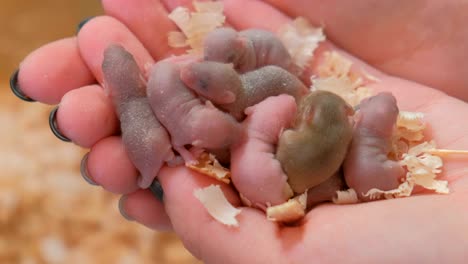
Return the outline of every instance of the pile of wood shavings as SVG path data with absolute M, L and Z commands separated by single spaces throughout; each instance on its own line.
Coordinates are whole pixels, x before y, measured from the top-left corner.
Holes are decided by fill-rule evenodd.
M 312 60 L 314 52 L 320 43 L 326 39 L 322 28 L 316 28 L 311 25 L 306 19 L 299 17 L 291 23 L 286 24 L 280 28 L 277 34 L 279 38 L 283 43 L 286 48 L 290 54 L 294 62 L 299 68 L 303 70 L 309 63 Z
M 378 81 L 378 79 L 366 73 L 352 70 L 352 62 L 346 59 L 336 52 L 326 52 L 324 55 L 324 61 L 318 69 L 318 76 L 312 76 L 311 81 L 312 85 L 311 90 L 324 90 L 332 92 L 341 96 L 346 102 L 352 106 L 356 106 L 365 98 L 372 96 L 372 90 L 366 87 L 366 83 Z M 365 76 L 365 79 L 360 76 Z
M 191 54 L 197 54 L 199 55 L 203 53 L 203 46 L 204 40 L 207 34 L 215 29 L 224 25 L 225 21 L 225 17 L 223 13 L 223 4 L 220 2 L 200 2 L 194 1 L 193 4 L 196 12 L 190 12 L 186 7 L 177 7 L 174 11 L 169 14 L 169 18 L 177 25 L 181 32 L 177 31 L 170 32 L 168 39 L 169 46 L 177 48 L 182 47 L 191 47 L 186 51 Z

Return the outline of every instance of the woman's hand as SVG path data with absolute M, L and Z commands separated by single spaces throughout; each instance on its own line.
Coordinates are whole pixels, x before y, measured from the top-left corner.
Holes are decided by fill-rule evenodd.
M 149 0 L 127 1 L 102 1 L 108 16 L 94 18 L 83 27 L 77 37 L 61 41 L 37 51 L 28 57 L 20 68 L 19 85 L 27 95 L 42 102 L 53 103 L 60 102 L 57 120 L 59 130 L 79 145 L 93 148 L 85 161 L 88 177 L 106 190 L 125 195 L 120 205 L 128 217 L 154 229 L 173 228 L 193 254 L 207 263 L 301 263 L 318 262 L 323 263 L 352 262 L 360 263 L 385 262 L 462 263 L 466 255 L 468 228 L 468 213 L 465 202 L 468 197 L 467 163 L 460 159 L 447 161 L 441 177 L 449 182 L 452 193 L 448 195 L 429 195 L 344 206 L 325 204 L 313 209 L 298 227 L 281 227 L 267 220 L 263 212 L 249 208 L 242 208 L 242 212 L 238 217 L 240 228 L 229 228 L 215 221 L 193 195 L 194 189 L 220 183 L 229 200 L 236 206 L 240 206 L 239 197 L 231 187 L 183 168 L 164 168 L 158 176 L 164 190 L 164 203 L 158 202 L 148 190 L 138 190 L 136 183 L 138 172 L 130 162 L 119 137 L 115 136 L 119 126 L 111 103 L 103 90 L 101 64 L 104 50 L 109 44 L 115 42 L 122 45 L 133 54 L 142 69 L 171 53 L 179 53 L 167 47 L 166 35 L 175 28 L 167 19 L 167 9 L 159 1 Z M 401 110 L 425 112 L 431 136 L 442 148 L 468 149 L 468 126 L 463 121 L 468 112 L 468 105 L 437 90 L 412 82 L 389 76 L 349 56 L 355 64 L 376 76 L 382 81 L 369 86 L 377 91 L 388 91 L 394 94 Z M 225 1 L 225 10 L 229 23 L 237 29 L 256 27 L 274 30 L 291 19 L 270 6 L 259 1 L 231 0 Z M 347 56 L 330 43 L 325 43 L 316 55 L 319 61 L 324 51 L 336 50 Z M 53 64 L 49 61 L 74 58 L 72 65 Z M 169 9 L 190 1 L 166 1 Z M 54 74 L 53 78 L 42 78 L 44 73 Z M 48 90 L 49 87 L 66 87 L 65 91 L 58 89 Z M 93 84 L 93 75 L 99 84 Z M 59 55 L 56 50 L 64 50 Z

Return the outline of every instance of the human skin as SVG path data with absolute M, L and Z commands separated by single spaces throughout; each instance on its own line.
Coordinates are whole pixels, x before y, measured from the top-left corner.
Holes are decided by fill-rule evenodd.
M 164 168 L 159 176 L 165 192 L 164 205 L 154 199 L 148 191 L 135 191 L 136 174 L 115 172 L 104 168 L 101 161 L 112 155 L 112 163 L 126 164 L 127 171 L 135 170 L 123 152 L 116 156 L 110 154 L 121 148 L 121 140 L 100 134 L 101 139 L 98 144 L 102 150 L 88 162 L 88 167 L 101 168 L 101 177 L 94 179 L 105 189 L 111 189 L 117 193 L 128 193 L 123 207 L 128 215 L 137 221 L 154 229 L 172 228 L 179 234 L 185 245 L 194 255 L 208 263 L 248 263 L 254 261 L 268 263 L 308 263 L 312 261 L 323 263 L 370 263 L 374 262 L 385 263 L 463 263 L 466 258 L 468 211 L 466 205 L 468 185 L 466 163 L 463 159 L 447 158 L 441 178 L 449 181 L 452 193 L 448 195 L 427 195 L 401 199 L 345 206 L 325 205 L 318 206 L 308 213 L 301 225 L 294 227 L 281 227 L 266 220 L 264 214 L 256 210 L 244 208 L 239 218 L 240 228 L 233 230 L 213 221 L 192 194 L 195 189 L 219 183 L 183 168 Z M 137 1 L 111 0 L 103 2 L 105 12 L 121 20 L 126 26 L 108 17 L 94 19 L 85 25 L 78 36 L 79 48 L 88 68 L 79 68 L 90 72 L 102 83 L 102 73 L 99 69 L 104 48 L 111 42 L 120 42 L 135 55 L 140 66 L 159 59 L 170 52 L 164 39 L 155 42 L 153 36 L 165 36 L 173 27 L 166 19 L 167 14 L 159 1 Z M 441 148 L 468 149 L 468 127 L 462 122 L 468 113 L 468 107 L 465 103 L 426 86 L 387 75 L 374 70 L 356 59 L 352 59 L 357 66 L 364 68 L 381 80 L 370 87 L 378 91 L 391 91 L 397 99 L 400 109 L 411 111 L 423 111 L 426 115 L 425 119 L 431 126 L 430 134 Z M 225 0 L 226 13 L 231 24 L 238 29 L 256 27 L 274 30 L 284 23 L 290 21 L 288 17 L 257 1 Z M 61 119 L 92 118 L 84 112 L 71 110 L 79 108 L 69 103 L 69 111 L 58 117 L 59 127 L 62 131 L 69 127 L 62 124 Z M 44 51 L 28 58 L 27 63 L 39 65 L 47 59 L 56 58 L 54 52 Z M 425 62 L 409 57 L 407 62 L 414 62 L 414 71 L 430 62 L 438 72 L 444 70 L 437 61 L 430 58 Z M 73 139 L 87 139 L 97 135 L 104 127 L 92 127 L 78 135 Z M 34 69 L 23 73 L 20 68 L 19 84 L 34 83 Z M 224 191 L 234 205 L 240 205 L 239 198 L 229 186 L 221 185 Z M 47 96 L 56 95 L 43 90 L 44 86 L 28 86 L 28 90 Z M 141 25 L 141 13 L 146 10 L 154 10 Z M 165 3 L 172 7 L 189 1 L 171 1 Z M 82 90 L 77 86 L 73 97 L 80 98 Z M 211 239 L 200 239 L 200 234 L 211 234 Z M 467 65 L 467 60 L 456 65 L 461 68 Z M 316 55 L 319 62 L 322 54 L 320 50 Z M 62 66 L 57 65 L 53 70 L 60 71 Z M 388 49 L 387 45 L 379 45 L 382 50 Z M 446 14 L 439 14 L 440 19 L 447 18 Z M 65 79 L 58 79 L 56 84 L 60 85 Z M 91 169 L 89 174 L 93 175 L 98 169 Z M 328 49 L 336 49 L 331 45 L 325 45 Z M 456 94 L 461 96 L 465 91 L 461 90 Z M 105 36 L 95 32 L 106 32 Z
M 283 169 L 288 176 L 288 181 L 293 191 L 299 194 L 324 182 L 338 171 L 345 157 L 353 135 L 353 128 L 349 118 L 354 114 L 352 107 L 345 102 L 342 98 L 333 93 L 326 91 L 313 91 L 306 95 L 300 102 L 297 115 L 293 127 L 282 132 L 277 144 L 276 159 L 280 161 Z

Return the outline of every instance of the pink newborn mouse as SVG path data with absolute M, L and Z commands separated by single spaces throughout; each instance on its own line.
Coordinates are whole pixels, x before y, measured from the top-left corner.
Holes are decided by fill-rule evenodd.
M 116 108 L 121 124 L 122 139 L 130 159 L 142 175 L 138 181 L 138 185 L 142 188 L 146 188 L 150 186 L 164 162 L 172 160 L 174 156 L 170 142 L 169 135 L 156 118 L 146 97 L 145 90 L 146 86 L 139 68 L 132 55 L 126 51 L 123 47 L 116 45 L 111 45 L 105 50 L 102 68 L 104 75 L 105 85 L 110 91 L 110 95 Z
M 169 132 L 174 149 L 184 158 L 185 162 L 192 163 L 196 163 L 195 156 L 186 149 L 187 145 L 191 145 L 197 149 L 206 149 L 213 150 L 228 149 L 237 139 L 241 133 L 241 126 L 232 116 L 219 110 L 208 101 L 204 102 L 180 80 L 180 67 L 185 63 L 192 62 L 194 59 L 179 57 L 161 61 L 154 65 L 151 71 L 147 89 L 147 94 L 152 108 L 158 119 Z
M 269 96 L 274 96 L 282 94 L 288 94 L 294 97 L 297 101 L 308 92 L 307 88 L 297 77 L 285 70 L 277 66 L 267 66 L 239 75 L 230 64 L 208 61 L 192 63 L 183 68 L 181 72 L 181 78 L 187 86 L 194 90 L 198 94 L 212 101 L 218 107 L 234 116 L 237 120 L 241 120 L 245 117 L 244 111 L 247 107 L 252 106 L 262 101 Z
M 347 185 L 355 190 L 361 200 L 368 200 L 369 198 L 362 196 L 374 187 L 383 190 L 389 190 L 397 188 L 400 183 L 400 179 L 405 175 L 405 171 L 398 162 L 389 159 L 388 155 L 391 149 L 392 137 L 395 125 L 399 112 L 397 105 L 396 100 L 391 93 L 380 93 L 377 95 L 366 99 L 361 102 L 359 111 L 357 114 L 357 121 L 350 149 L 344 163 L 344 174 Z
M 242 73 L 256 69 L 268 65 L 275 65 L 289 71 L 294 68 L 291 57 L 281 41 L 272 33 L 268 31 L 259 29 L 250 29 L 238 32 L 231 28 L 219 28 L 208 34 L 204 43 L 204 59 L 208 61 L 213 61 L 225 63 L 233 63 L 235 69 Z
M 289 127 L 293 119 L 296 112 L 296 104 L 293 97 L 286 95 L 278 95 L 280 96 L 270 97 L 256 105 L 246 109 L 247 119 L 243 122 L 246 132 L 242 140 L 232 148 L 231 165 L 232 180 L 239 193 L 241 194 L 255 206 L 265 210 L 267 206 L 280 204 L 284 202 L 293 195 L 292 191 L 287 183 L 287 176 L 282 170 L 280 162 L 275 159 L 275 145 L 283 128 Z

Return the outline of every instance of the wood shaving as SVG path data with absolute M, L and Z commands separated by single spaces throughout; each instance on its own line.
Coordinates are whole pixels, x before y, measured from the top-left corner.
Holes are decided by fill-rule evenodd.
M 274 206 L 269 206 L 266 211 L 267 217 L 268 220 L 278 222 L 289 223 L 294 222 L 304 217 L 306 209 L 307 203 L 307 191 L 301 195 L 288 200 L 287 202 Z
M 210 185 L 209 187 L 194 190 L 194 195 L 203 205 L 207 210 L 210 215 L 219 222 L 225 225 L 235 227 L 239 226 L 236 216 L 242 211 L 234 207 L 229 203 L 219 185 Z
M 214 155 L 205 152 L 200 155 L 197 164 L 187 164 L 186 166 L 191 169 L 200 173 L 211 177 L 228 184 L 230 183 L 231 172 L 220 164 Z
M 313 58 L 314 52 L 320 43 L 326 39 L 322 28 L 313 27 L 305 18 L 299 17 L 290 23 L 283 25 L 278 31 L 277 35 L 290 54 L 295 64 L 302 70 L 306 67 Z
M 396 134 L 399 140 L 404 140 L 411 144 L 415 142 L 420 142 L 424 137 L 423 133 L 426 126 L 423 120 L 425 114 L 417 112 L 412 112 L 400 111 L 397 121 L 397 128 L 398 130 Z
M 336 204 L 351 204 L 358 203 L 359 201 L 356 191 L 353 189 L 350 189 L 342 191 L 337 191 L 335 196 L 333 197 L 332 202 Z
M 388 155 L 394 159 L 402 159 L 403 154 L 407 153 L 411 147 L 413 147 L 421 143 L 424 138 L 424 129 L 427 127 L 423 119 L 425 114 L 418 112 L 412 112 L 400 111 L 397 120 L 396 125 L 396 129 L 392 141 L 392 152 Z
M 181 32 L 171 31 L 173 32 L 169 32 L 168 37 L 168 44 L 170 47 L 177 48 L 183 48 L 188 46 L 187 42 L 186 44 L 186 39 L 185 35 Z
M 429 151 L 435 149 L 435 141 L 430 142 L 424 142 L 409 149 L 407 153 L 403 154 L 403 159 L 399 162 L 402 166 L 406 167 L 407 171 L 406 178 L 402 184 L 396 189 L 388 191 L 384 191 L 377 189 L 371 189 L 364 195 L 374 199 L 379 199 L 383 197 L 387 199 L 410 196 L 415 186 L 420 186 L 429 190 L 433 190 L 437 193 L 442 194 L 449 194 L 448 181 L 437 180 L 437 174 L 442 171 L 443 162 L 440 157 L 430 154 Z
M 324 53 L 324 60 L 318 68 L 318 76 L 312 76 L 311 81 L 312 85 L 311 90 L 324 90 L 332 92 L 340 96 L 349 104 L 354 107 L 358 105 L 362 100 L 373 95 L 372 90 L 365 86 L 370 82 L 376 82 L 377 78 L 372 76 L 368 72 L 352 70 L 352 61 L 333 51 Z
M 194 1 L 195 12 L 190 12 L 188 8 L 182 7 L 178 7 L 169 14 L 169 18 L 177 25 L 181 32 L 169 32 L 168 39 L 169 46 L 177 48 L 184 47 L 191 47 L 187 52 L 191 54 L 195 54 L 199 55 L 203 54 L 203 45 L 206 35 L 215 29 L 224 25 L 225 21 L 225 17 L 223 14 L 223 4 L 220 2 L 200 2 Z
M 345 77 L 341 78 L 333 77 L 326 78 L 312 78 L 312 90 L 323 90 L 335 93 L 341 97 L 349 104 L 354 107 L 358 105 L 365 98 L 369 97 L 373 95 L 372 91 L 368 87 L 358 85 L 352 82 L 349 78 Z

